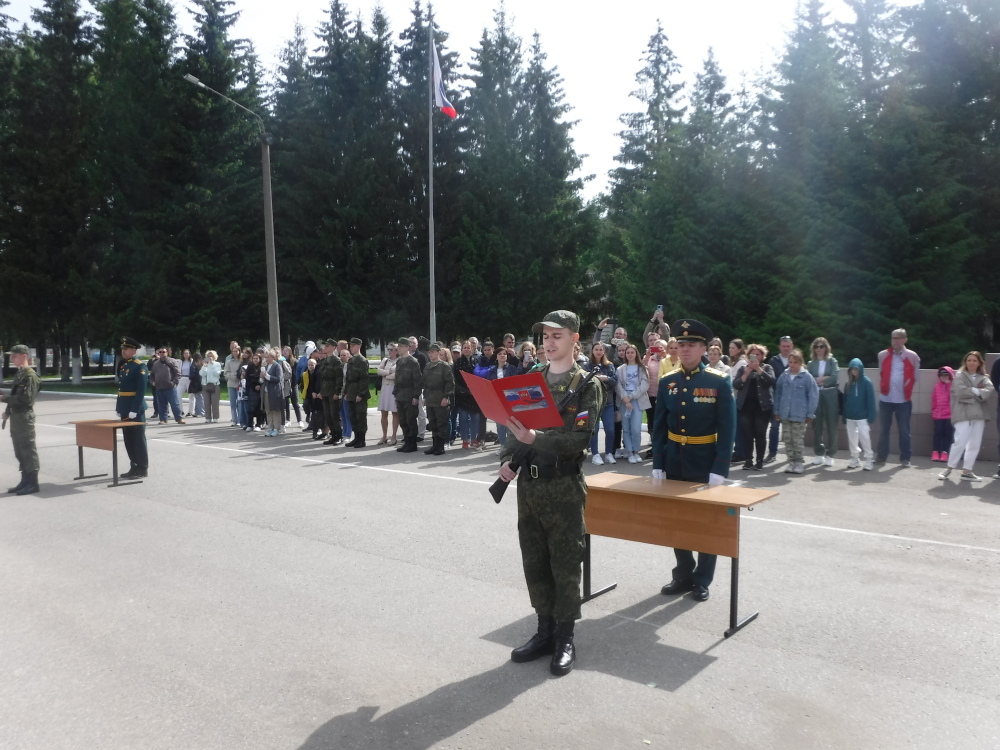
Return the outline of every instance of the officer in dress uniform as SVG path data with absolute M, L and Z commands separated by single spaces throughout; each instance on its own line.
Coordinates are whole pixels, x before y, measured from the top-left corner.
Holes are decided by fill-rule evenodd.
M 397 355 L 396 373 L 393 392 L 396 403 L 404 441 L 402 446 L 397 447 L 397 452 L 409 453 L 417 451 L 418 410 L 421 393 L 423 389 L 423 377 L 419 362 L 410 352 L 411 343 L 408 337 L 401 337 L 397 343 Z
M 348 361 L 344 376 L 345 380 L 344 400 L 349 410 L 351 424 L 356 437 L 350 442 L 345 444 L 345 447 L 364 448 L 367 428 L 367 415 L 369 395 L 369 363 L 366 357 L 360 353 L 363 343 L 360 338 L 350 338 L 349 347 L 351 357 Z
M 579 339 L 579 317 L 566 309 L 549 313 L 532 331 L 542 334 L 547 363 L 540 371 L 554 399 L 562 406 L 563 425 L 542 429 L 527 429 L 516 419 L 510 419 L 510 433 L 501 451 L 500 479 L 509 482 L 517 475 L 518 533 L 524 571 L 530 602 L 538 617 L 537 633 L 527 642 L 511 652 L 512 662 L 527 662 L 551 653 L 550 673 L 565 676 L 575 664 L 574 624 L 581 616 L 580 580 L 586 533 L 584 518 L 586 486 L 581 470 L 585 450 L 589 446 L 596 420 L 603 407 L 603 388 L 599 381 L 585 379 L 587 373 L 574 358 L 574 345 Z
M 118 370 L 118 395 L 116 403 L 116 412 L 122 420 L 145 423 L 146 402 L 144 398 L 148 382 L 148 370 L 145 363 L 135 357 L 139 344 L 134 338 L 123 336 L 120 343 L 120 349 L 122 357 Z M 123 479 L 137 479 L 146 477 L 148 470 L 148 456 L 145 432 L 145 427 L 122 429 L 125 450 L 130 460 L 131 470 L 121 475 Z
M 736 411 L 730 377 L 706 367 L 702 358 L 713 335 L 707 326 L 692 318 L 676 321 L 672 329 L 680 346 L 680 367 L 667 372 L 659 381 L 652 436 L 653 458 L 653 477 L 718 485 L 728 476 L 735 435 Z M 696 601 L 707 601 L 716 563 L 716 555 L 699 553 L 696 566 L 693 552 L 675 548 L 676 567 L 672 571 L 672 581 L 660 590 L 665 596 L 691 591 Z
M 39 461 L 35 439 L 35 416 L 33 408 L 40 385 L 40 379 L 35 371 L 28 363 L 30 352 L 27 346 L 19 344 L 10 350 L 11 364 L 18 368 L 9 391 L 6 395 L 0 390 L 0 401 L 7 404 L 3 420 L 10 419 L 10 434 L 21 474 L 21 482 L 7 492 L 18 495 L 32 494 L 41 491 L 38 483 Z

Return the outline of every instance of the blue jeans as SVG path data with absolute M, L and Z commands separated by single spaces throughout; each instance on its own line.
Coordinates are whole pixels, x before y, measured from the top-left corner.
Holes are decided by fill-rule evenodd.
M 154 393 L 154 398 L 160 422 L 167 421 L 167 405 L 169 404 L 174 416 L 174 420 L 181 420 L 182 414 L 176 388 L 157 388 Z
M 459 408 L 452 408 L 449 415 L 449 441 L 454 441 L 459 435 Z
M 622 418 L 623 441 L 626 452 L 631 453 L 638 453 L 641 445 L 641 428 L 643 411 L 638 408 L 637 404 L 633 404 L 631 410 L 627 412 L 623 405 L 620 410 Z
M 479 422 L 480 416 L 478 412 L 459 408 L 459 429 L 463 442 L 471 442 L 477 439 L 479 428 Z
M 593 455 L 597 455 L 598 451 L 598 434 L 600 426 L 603 424 L 605 436 L 605 453 L 614 453 L 614 445 L 615 407 L 613 403 L 607 403 L 601 413 L 595 421 L 595 428 L 593 436 L 591 440 L 590 448 Z
M 772 421 L 770 428 L 768 444 L 768 454 L 773 455 L 777 453 L 781 426 L 780 421 Z
M 876 454 L 879 461 L 885 461 L 889 453 L 892 418 L 894 414 L 898 425 L 900 457 L 901 461 L 909 461 L 911 457 L 911 436 L 910 425 L 912 410 L 912 402 L 894 403 L 879 401 L 879 414 L 880 432 Z
M 950 419 L 934 419 L 933 451 L 938 452 L 949 452 L 954 438 L 954 427 Z
M 498 440 L 500 446 L 504 445 L 510 430 L 501 424 L 497 424 L 497 428 Z
M 231 414 L 231 422 L 234 424 L 242 424 L 241 420 L 238 417 L 239 409 L 238 392 L 238 388 L 228 388 L 229 403 Z
M 351 419 L 350 409 L 348 404 L 345 399 L 341 399 L 341 412 L 342 434 L 343 438 L 350 438 L 352 434 Z

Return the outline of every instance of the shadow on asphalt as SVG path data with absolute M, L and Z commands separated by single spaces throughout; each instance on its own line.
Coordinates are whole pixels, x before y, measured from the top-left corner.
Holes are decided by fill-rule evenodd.
M 441 687 L 431 693 L 375 718 L 379 706 L 364 706 L 329 720 L 308 737 L 298 750 L 339 750 L 343 748 L 369 747 L 381 750 L 421 750 L 432 747 L 506 707 L 521 695 L 549 680 L 574 677 L 556 678 L 549 673 L 549 658 L 543 657 L 532 663 L 516 664 L 508 661 L 489 671 Z M 716 657 L 659 643 L 656 630 L 697 605 L 687 597 L 668 598 L 656 596 L 596 620 L 583 620 L 577 623 L 575 641 L 579 650 L 575 671 L 590 670 L 674 692 L 715 661 Z M 535 632 L 536 620 L 532 615 L 482 636 L 486 640 L 513 648 L 528 639 Z

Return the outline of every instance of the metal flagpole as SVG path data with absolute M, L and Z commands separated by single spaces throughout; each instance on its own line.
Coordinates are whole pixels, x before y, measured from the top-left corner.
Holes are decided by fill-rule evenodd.
M 433 24 L 432 17 L 429 12 L 428 17 L 429 60 L 428 79 L 429 83 L 428 118 L 428 198 L 429 215 L 428 219 L 430 308 L 430 341 L 437 341 L 436 326 L 435 264 L 434 193 L 433 181 L 434 167 L 433 111 L 434 107 L 434 65 Z

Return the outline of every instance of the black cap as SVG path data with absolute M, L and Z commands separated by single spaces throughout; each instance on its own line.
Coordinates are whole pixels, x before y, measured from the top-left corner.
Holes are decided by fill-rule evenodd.
M 710 328 L 704 324 L 694 319 L 682 319 L 675 322 L 671 328 L 677 341 L 680 342 L 698 342 L 707 344 L 707 342 L 713 338 L 713 334 Z

